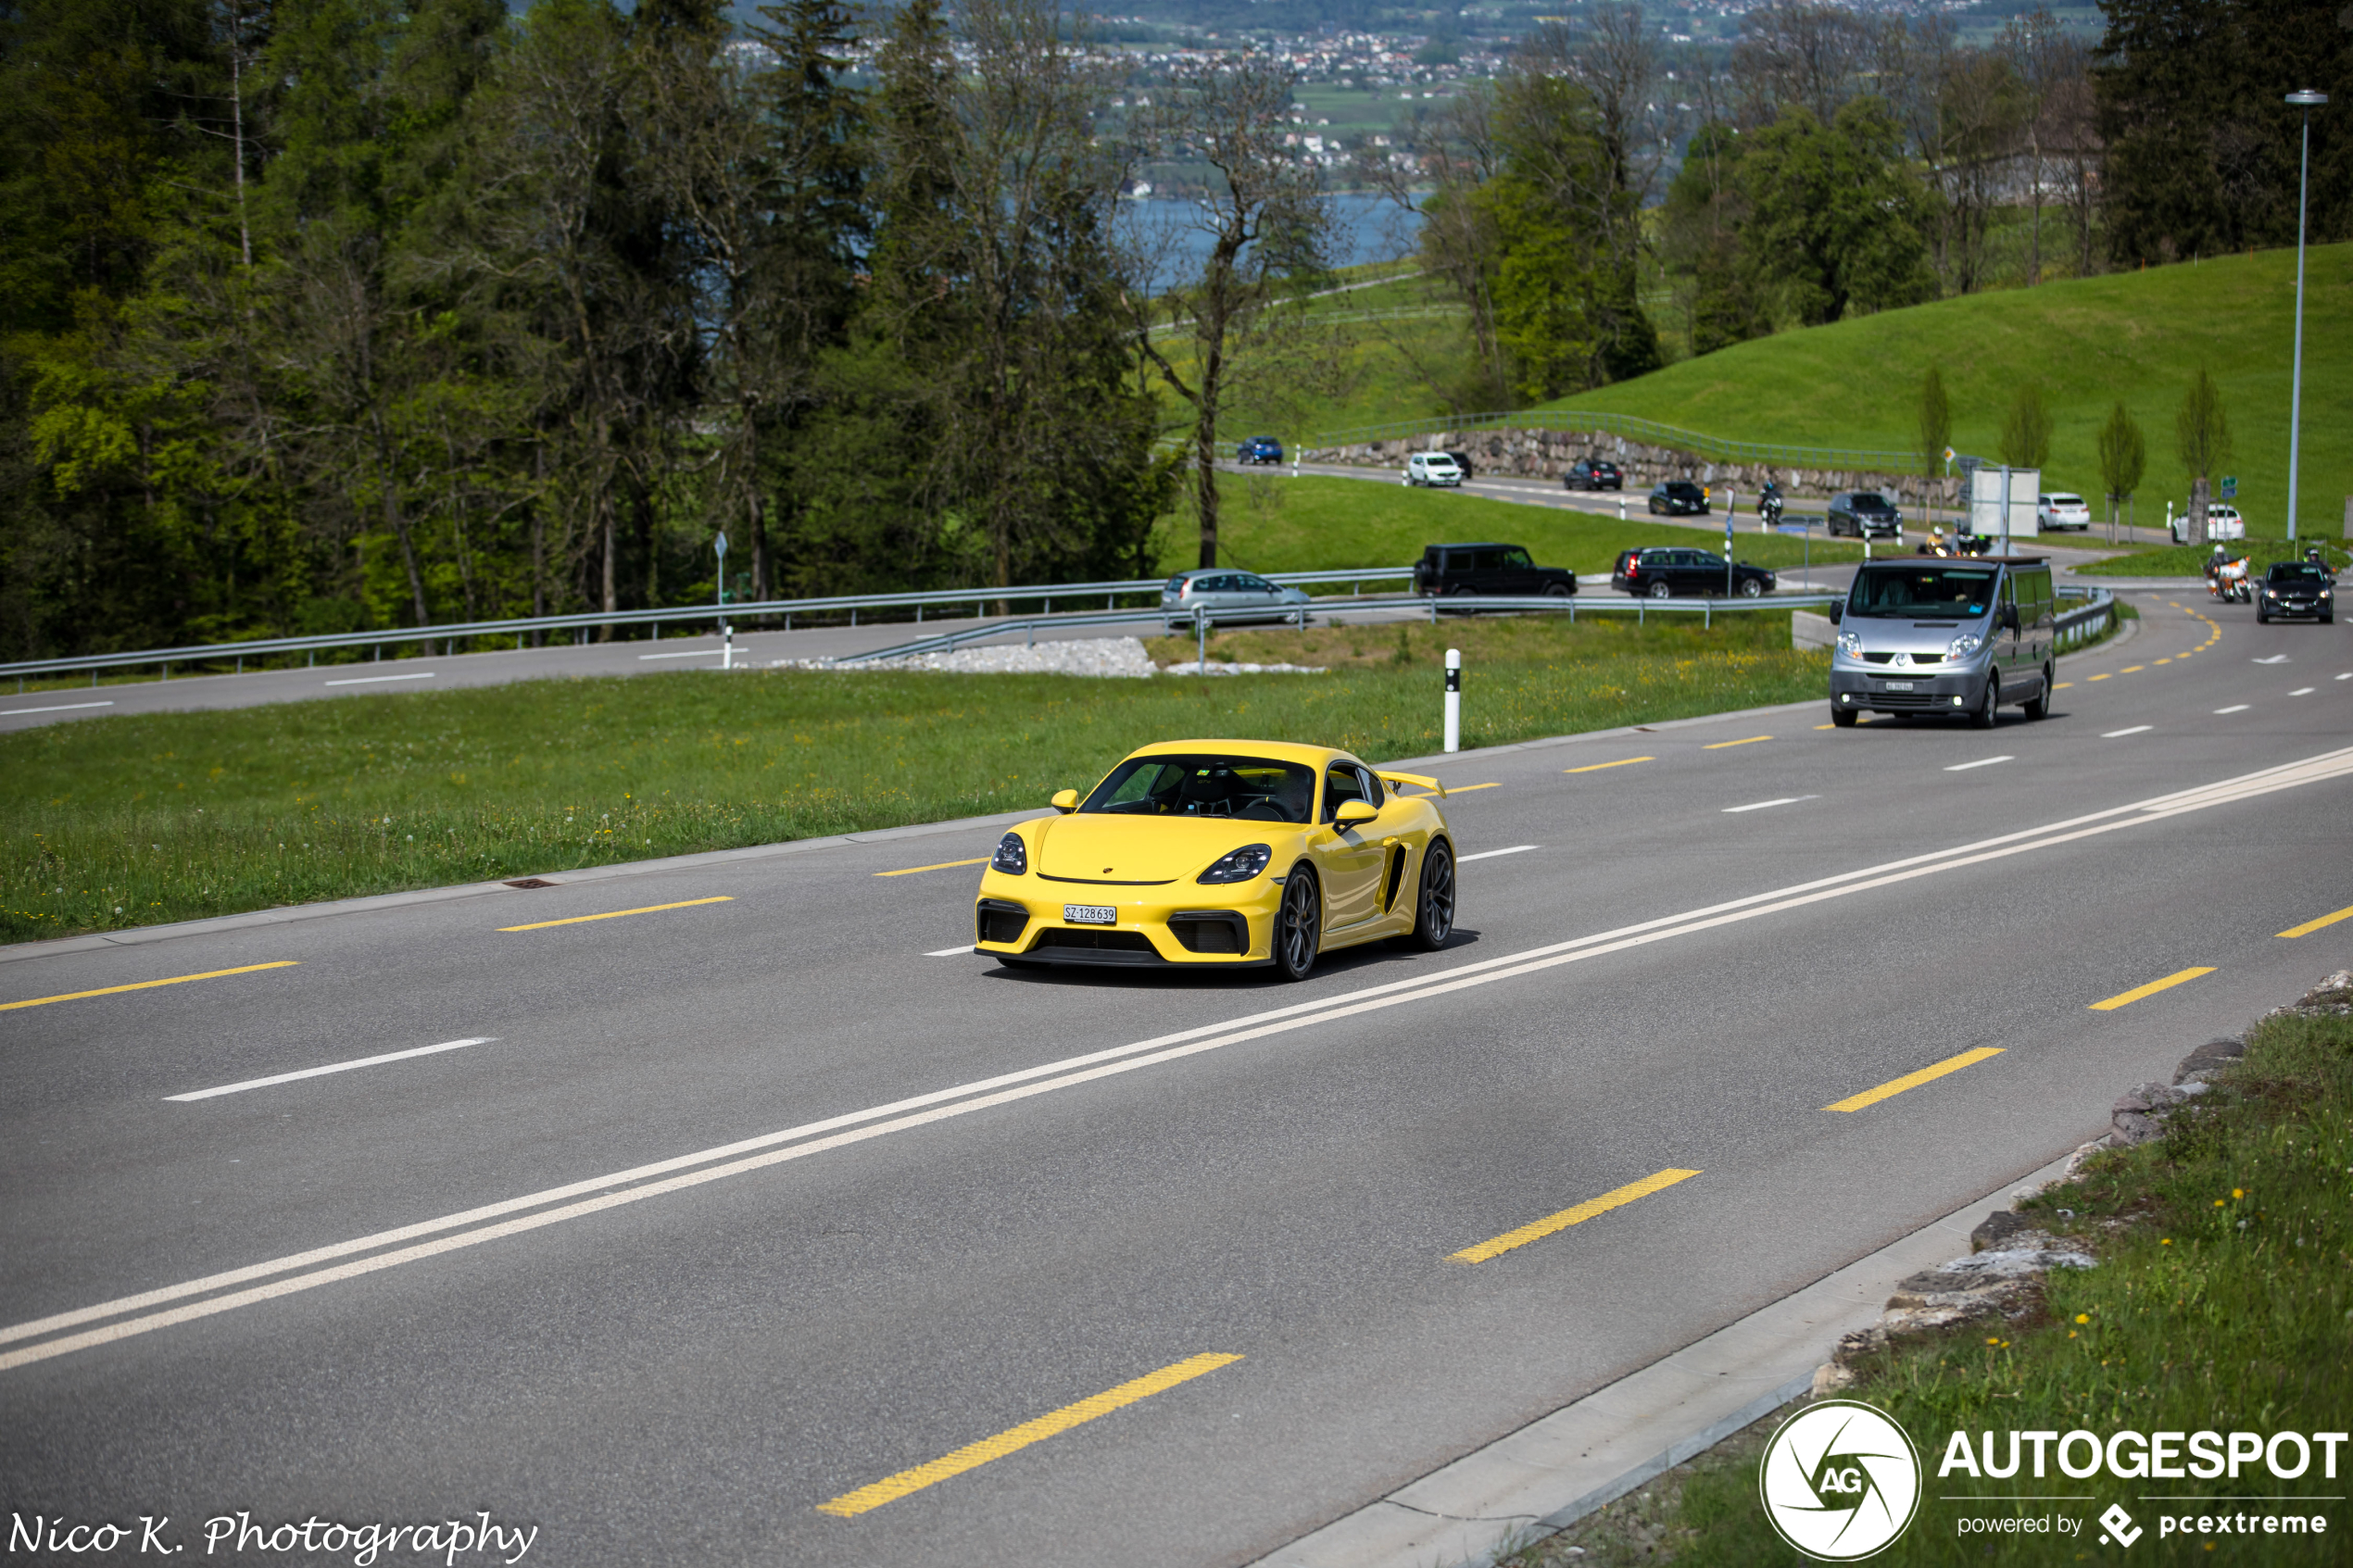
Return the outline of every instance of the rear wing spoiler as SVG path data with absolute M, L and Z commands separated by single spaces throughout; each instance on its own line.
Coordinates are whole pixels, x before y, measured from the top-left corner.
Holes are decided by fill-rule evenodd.
M 1392 787 L 1407 785 L 1412 785 L 1442 797 L 1447 794 L 1444 787 L 1439 781 L 1432 777 L 1376 770 L 1377 776 Z

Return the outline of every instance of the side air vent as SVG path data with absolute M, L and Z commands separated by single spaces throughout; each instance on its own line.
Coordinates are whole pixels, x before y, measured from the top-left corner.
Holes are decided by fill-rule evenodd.
M 1194 953 L 1239 956 L 1249 950 L 1249 935 L 1246 918 L 1234 911 L 1181 911 L 1171 915 L 1167 922 L 1171 933 L 1181 946 Z
M 987 899 L 980 901 L 976 909 L 976 924 L 978 940 L 988 943 L 1013 945 L 1021 939 L 1029 921 L 1028 911 L 1022 906 L 1002 900 Z

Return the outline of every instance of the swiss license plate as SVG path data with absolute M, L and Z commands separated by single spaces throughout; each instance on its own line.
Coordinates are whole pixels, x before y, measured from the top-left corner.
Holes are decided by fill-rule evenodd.
M 1064 918 L 1066 922 L 1074 924 L 1096 924 L 1110 925 L 1117 923 L 1116 907 L 1070 904 L 1065 906 Z
M 1885 689 L 1892 691 L 1899 691 L 1907 692 L 1915 689 L 1915 684 L 1911 682 L 1887 682 Z

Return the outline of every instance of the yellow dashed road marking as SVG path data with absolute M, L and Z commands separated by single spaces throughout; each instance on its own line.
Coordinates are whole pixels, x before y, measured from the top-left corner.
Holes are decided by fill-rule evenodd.
M 1696 1170 L 1669 1168 L 1578 1205 L 1453 1254 L 1450 1261 L 1475 1264 L 1540 1239 L 1702 1173 Z
M 1856 1111 L 2002 1053 L 2001 1047 L 1980 1047 L 1960 1054 L 1828 1106 L 1825 1110 L 1845 1112 Z

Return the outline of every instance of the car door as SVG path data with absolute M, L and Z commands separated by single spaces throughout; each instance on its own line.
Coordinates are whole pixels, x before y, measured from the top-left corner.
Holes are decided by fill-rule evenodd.
M 1283 612 L 1280 587 L 1269 581 L 1252 573 L 1241 573 L 1237 578 L 1239 585 L 1238 601 L 1261 616 L 1279 617 Z
M 2005 571 L 2000 581 L 1994 610 L 1995 668 L 1999 671 L 2006 694 L 2013 694 L 2020 690 L 2020 669 L 2023 661 L 2022 651 L 2028 645 L 2026 608 L 2018 603 L 2015 578 Z
M 1541 591 L 1538 574 L 1529 551 L 1515 546 L 1498 550 L 1498 593 L 1513 596 L 1532 596 Z
M 1378 894 L 1384 852 L 1379 819 L 1340 829 L 1334 820 L 1341 804 L 1367 798 L 1364 778 L 1352 767 L 1335 763 L 1327 769 L 1319 820 L 1328 830 L 1315 840 L 1314 854 L 1324 886 L 1327 930 L 1337 932 L 1363 922 L 1378 913 Z

